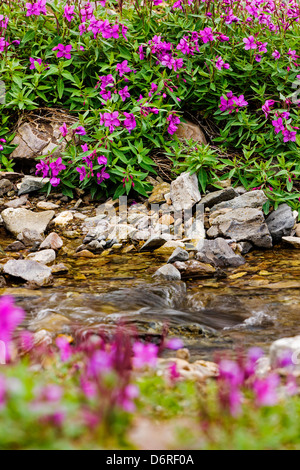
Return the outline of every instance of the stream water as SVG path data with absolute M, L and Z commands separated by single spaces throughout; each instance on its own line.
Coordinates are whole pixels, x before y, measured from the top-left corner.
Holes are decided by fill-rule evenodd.
M 32 290 L 19 283 L 13 283 L 0 290 L 0 295 L 12 294 L 27 313 L 26 327 L 33 331 L 46 329 L 53 335 L 72 332 L 75 327 L 81 331 L 102 329 L 111 331 L 120 320 L 137 329 L 139 335 L 148 337 L 155 341 L 159 338 L 164 328 L 168 328 L 170 334 L 181 337 L 194 358 L 212 359 L 216 350 L 232 349 L 238 346 L 246 348 L 256 344 L 266 350 L 272 341 L 281 337 L 300 334 L 300 259 L 298 250 L 287 250 L 280 247 L 266 251 L 255 251 L 246 256 L 247 263 L 240 267 L 226 270 L 227 276 L 221 279 L 211 278 L 173 282 L 153 281 L 152 275 L 158 267 L 166 262 L 168 255 L 131 253 L 102 255 L 90 259 L 73 257 L 68 250 L 56 262 L 62 262 L 70 269 L 66 275 L 55 276 L 54 283 L 51 287 Z M 68 240 L 69 248 L 74 250 L 74 241 Z

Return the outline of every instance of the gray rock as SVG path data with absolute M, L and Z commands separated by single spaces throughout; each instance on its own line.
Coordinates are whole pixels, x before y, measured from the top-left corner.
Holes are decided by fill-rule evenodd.
M 21 233 L 26 229 L 32 230 L 36 230 L 41 235 L 46 229 L 49 223 L 56 213 L 53 211 L 45 211 L 40 213 L 36 213 L 26 209 L 22 208 L 12 209 L 14 208 L 6 208 L 1 214 L 6 229 L 12 233 L 16 236 Z
M 7 179 L 1 179 L 0 182 L 0 197 L 1 197 L 6 194 L 13 189 L 13 185 L 12 182 Z
M 197 253 L 195 256 L 196 259 L 204 263 L 208 263 L 214 266 L 219 267 L 230 267 L 228 266 L 237 267 L 243 265 L 246 261 L 242 256 L 236 255 L 232 249 L 227 242 L 227 241 L 222 238 L 218 238 L 213 240 L 209 240 L 205 239 L 200 241 L 197 246 Z
M 167 263 L 173 263 L 177 261 L 187 261 L 189 258 L 189 253 L 185 250 L 179 247 L 177 247 L 172 254 L 168 260 Z
M 27 259 L 32 259 L 30 260 L 36 261 L 44 265 L 46 265 L 52 263 L 56 258 L 56 254 L 54 250 L 52 249 L 47 249 L 31 254 L 28 255 Z
M 39 201 L 36 206 L 38 209 L 45 210 L 54 210 L 59 208 L 59 205 L 51 202 L 43 201 Z
M 170 264 L 166 264 L 161 267 L 154 273 L 153 277 L 162 277 L 167 280 L 175 280 L 173 281 L 181 280 L 181 275 L 177 268 Z
M 18 208 L 26 204 L 28 200 L 28 196 L 26 195 L 24 195 L 20 197 L 9 201 L 5 203 L 5 207 L 10 208 Z
M 184 262 L 179 261 L 175 262 L 174 266 L 178 269 L 182 276 L 183 277 L 202 278 L 213 277 L 216 272 L 215 268 L 209 264 L 201 262 L 195 259 L 191 259 Z
M 208 207 L 210 208 L 220 203 L 225 202 L 229 200 L 231 200 L 238 196 L 238 193 L 231 187 L 220 190 L 212 192 L 204 196 L 201 200 L 201 204 L 203 204 L 205 208 Z
M 20 278 L 26 281 L 33 282 L 40 286 L 48 285 L 52 280 L 51 269 L 35 261 L 26 259 L 27 260 L 9 260 L 3 267 L 4 273 L 14 277 Z
M 272 238 L 265 222 L 263 212 L 257 209 L 244 207 L 246 208 L 230 210 L 224 214 L 221 214 L 216 217 L 210 217 L 211 228 L 207 232 L 208 236 L 212 238 L 222 237 L 234 239 L 238 242 L 241 241 L 248 241 L 259 247 L 266 248 L 272 247 Z
M 63 241 L 57 233 L 53 232 L 49 234 L 41 244 L 40 247 L 42 249 L 46 249 L 59 250 L 63 245 Z
M 21 251 L 25 249 L 25 245 L 21 242 L 20 241 L 16 241 L 8 245 L 5 249 L 5 251 L 16 252 Z
M 274 211 L 267 217 L 266 222 L 274 243 L 280 242 L 283 236 L 290 236 L 295 223 L 291 207 L 286 204 L 281 204 L 278 209 Z
M 262 209 L 263 204 L 268 200 L 263 191 L 261 190 L 256 190 L 247 192 L 233 199 L 215 205 L 211 208 L 211 212 L 213 212 L 222 209 L 227 209 L 227 208 L 231 209 L 252 208 L 257 208 Z
M 292 246 L 297 249 L 300 249 L 300 238 L 298 237 L 294 237 L 290 236 L 288 237 L 284 237 L 283 236 L 282 241 Z
M 18 195 L 19 196 L 40 190 L 42 188 L 50 181 L 49 178 L 45 178 L 33 176 L 25 176 L 21 182 L 19 186 Z
M 198 181 L 196 174 L 191 175 L 191 174 L 187 172 L 180 175 L 176 180 L 172 181 L 170 191 L 170 195 L 175 211 L 178 211 L 186 209 L 190 209 L 197 203 L 201 200 L 201 195 L 199 190 Z
M 242 256 L 243 255 L 249 253 L 253 248 L 252 244 L 249 242 L 245 241 L 243 242 L 244 241 L 240 242 L 239 241 L 238 248 Z
M 25 246 L 32 246 L 37 242 L 40 244 L 43 240 L 43 239 L 42 235 L 35 230 L 26 229 L 16 237 L 18 238 L 17 239 L 21 241 Z
M 141 230 L 137 230 L 129 234 L 129 238 L 130 237 L 132 241 L 138 242 L 147 240 L 149 239 L 151 235 L 151 231 L 148 229 L 145 229 Z
M 269 353 L 270 357 L 271 366 L 274 368 L 280 366 L 280 361 L 288 357 L 291 357 L 293 364 L 300 370 L 300 336 L 296 336 L 294 337 L 282 338 L 276 341 L 271 344 Z
M 88 244 L 85 248 L 86 250 L 86 248 L 93 253 L 97 253 L 102 252 L 105 248 L 106 243 L 104 240 L 100 242 L 96 240 L 94 240 L 89 243 Z
M 160 236 L 154 236 L 148 239 L 145 244 L 141 247 L 140 251 L 152 251 L 159 248 L 164 245 L 167 241 L 168 240 L 166 236 L 162 235 Z

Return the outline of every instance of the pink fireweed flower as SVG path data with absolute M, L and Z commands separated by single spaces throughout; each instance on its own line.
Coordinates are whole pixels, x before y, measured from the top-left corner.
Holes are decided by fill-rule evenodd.
M 140 60 L 144 60 L 145 56 L 143 50 L 143 45 L 140 45 L 139 48 L 139 56 Z
M 87 370 L 88 377 L 91 378 L 91 377 L 96 378 L 100 375 L 101 375 L 108 372 L 112 369 L 113 365 L 113 359 L 112 354 L 106 351 L 102 350 L 98 350 L 96 351 L 95 351 L 90 359 Z
M 122 123 L 123 125 L 128 131 L 131 135 L 131 131 L 136 128 L 136 122 L 134 114 L 125 112 L 123 113 L 126 118 Z
M 289 56 L 294 60 L 300 56 L 296 55 L 296 51 L 295 50 L 291 50 L 291 48 L 289 48 L 289 50 L 287 54 Z
M 119 90 L 119 94 L 123 102 L 125 102 L 126 98 L 129 98 L 131 96 L 129 92 L 128 91 L 128 86 L 123 87 L 125 88 Z
M 134 412 L 136 407 L 133 400 L 135 400 L 139 395 L 139 390 L 137 386 L 133 384 L 128 384 L 125 388 L 118 401 L 118 403 L 122 408 L 125 411 L 130 413 Z
M 229 41 L 230 38 L 225 35 L 218 33 L 219 34 L 217 38 L 217 40 L 221 41 L 219 42 L 224 42 Z
M 132 361 L 133 367 L 137 369 L 143 368 L 145 366 L 155 367 L 157 362 L 158 346 L 154 344 L 148 343 L 149 344 L 144 344 L 140 342 L 135 342 L 133 345 L 133 351 L 134 355 Z
M 72 349 L 68 341 L 65 337 L 61 336 L 59 336 L 56 340 L 56 344 L 60 351 L 61 357 L 61 361 L 63 362 L 67 362 L 72 355 Z
M 5 350 L 5 359 L 8 360 L 10 359 L 10 346 L 12 339 L 13 334 L 16 328 L 21 324 L 25 317 L 25 312 L 20 308 L 16 306 L 13 298 L 9 296 L 4 296 L 0 298 L 0 341 L 4 342 Z
M 203 43 L 207 43 L 211 41 L 214 41 L 214 37 L 212 31 L 213 30 L 209 27 L 207 27 L 205 28 L 199 32 L 199 37 L 202 39 Z
M 262 105 L 262 109 L 264 113 L 266 118 L 268 118 L 269 114 L 271 111 L 270 107 L 272 107 L 275 103 L 275 101 L 273 100 L 266 100 L 263 106 Z
M 258 52 L 261 53 L 266 53 L 267 51 L 267 47 L 266 47 L 268 43 L 266 42 L 259 42 L 257 43 L 258 47 Z
M 81 147 L 83 152 L 85 152 L 89 151 L 88 146 L 86 143 L 84 144 L 82 144 Z
M 246 361 L 244 368 L 245 377 L 246 379 L 254 375 L 255 374 L 257 361 L 264 356 L 264 353 L 262 349 L 258 347 L 254 347 L 250 348 L 247 354 Z
M 63 124 L 59 129 L 63 137 L 67 137 L 66 136 L 68 133 L 68 129 L 66 123 L 63 123 Z
M 66 169 L 66 167 L 63 163 L 62 165 L 62 159 L 60 156 L 58 159 L 50 163 L 51 173 L 52 171 L 52 176 L 55 177 L 59 174 L 59 172 Z
M 170 338 L 166 343 L 166 348 L 173 350 L 177 350 L 183 348 L 184 346 L 184 344 L 182 340 L 178 338 Z
M 42 59 L 36 58 L 29 57 L 31 58 L 29 58 L 30 62 L 30 70 L 32 70 L 36 68 L 35 66 L 35 62 L 37 62 L 40 66 L 42 63 Z
M 277 403 L 278 399 L 277 389 L 280 383 L 280 377 L 276 374 L 272 374 L 267 377 L 261 379 L 257 378 L 253 384 L 253 389 L 255 393 L 256 397 L 256 401 L 257 405 L 262 406 L 272 406 Z
M 86 173 L 86 168 L 83 166 L 79 167 L 76 167 L 76 171 L 78 171 L 80 177 L 80 181 L 83 181 L 85 179 L 86 175 L 87 171 Z
M 127 34 L 128 27 L 122 24 L 121 27 L 121 32 L 123 37 L 127 42 L 126 32 Z
M 45 161 L 41 160 L 36 166 L 36 170 L 35 174 L 38 175 L 36 174 L 42 173 L 42 177 L 45 178 L 48 176 L 49 170 L 49 166 Z
M 261 62 L 262 58 L 262 56 L 258 54 L 256 54 L 255 57 L 256 62 Z
M 243 41 L 245 45 L 244 49 L 247 50 L 256 49 L 257 47 L 255 40 L 253 36 L 249 36 L 248 38 L 243 38 Z
M 3 52 L 5 48 L 9 46 L 9 42 L 5 41 L 6 40 L 2 37 L 0 37 L 0 52 Z
M 71 22 L 75 15 L 74 11 L 75 7 L 76 6 L 72 6 L 66 5 L 64 11 L 64 17 L 66 18 L 68 22 Z
M 2 143 L 6 143 L 6 139 L 1 138 L 0 141 L 0 150 L 1 152 L 4 148 L 2 144 Z
M 128 73 L 132 71 L 128 66 L 128 62 L 129 61 L 125 60 L 122 62 L 117 64 L 116 67 L 116 68 L 119 73 L 120 77 L 124 76 L 125 73 Z
M 167 120 L 169 123 L 168 129 L 167 130 L 170 135 L 173 135 L 176 131 L 178 128 L 178 124 L 180 124 L 180 118 L 177 116 L 173 114 L 170 114 L 167 118 Z
M 98 164 L 101 165 L 106 165 L 108 160 L 106 159 L 108 158 L 103 155 L 102 155 L 98 157 L 97 160 Z
M 282 112 L 281 117 L 285 119 L 289 119 L 290 115 L 290 113 L 288 112 Z
M 104 165 L 104 167 L 100 169 L 100 171 L 96 174 L 97 180 L 97 184 L 102 184 L 102 183 L 105 179 L 109 179 L 110 177 L 110 175 L 106 172 L 106 168 Z
M 55 51 L 58 50 L 57 54 L 57 58 L 58 58 L 62 57 L 67 59 L 71 59 L 71 55 L 72 45 L 68 45 L 64 46 L 63 44 L 59 44 L 51 50 Z
M 280 132 L 285 130 L 285 128 L 283 124 L 282 118 L 278 118 L 277 120 L 272 120 L 272 124 L 274 128 L 275 133 L 278 134 Z
M 82 136 L 86 135 L 86 132 L 83 126 L 78 126 L 74 131 L 75 134 L 78 135 Z
M 224 62 L 221 56 L 217 56 L 216 59 L 215 65 L 218 70 L 221 70 L 222 68 L 227 69 L 229 69 L 230 65 L 229 64 Z
M 46 0 L 39 0 L 38 2 L 33 4 L 27 3 L 26 4 L 26 10 L 27 8 L 26 16 L 39 16 L 41 13 L 45 15 L 47 14 L 46 7 Z
M 287 142 L 289 141 L 296 142 L 296 137 L 297 133 L 295 131 L 291 131 L 287 129 L 286 129 L 282 132 L 283 136 L 283 142 Z
M 103 117 L 104 119 L 104 126 L 109 128 L 109 129 L 111 133 L 114 131 L 115 127 L 120 126 L 120 122 L 118 118 L 119 114 L 118 111 L 114 111 L 113 113 L 104 113 Z
M 153 0 L 153 4 L 156 6 L 160 5 L 163 1 L 164 0 Z
M 272 57 L 276 60 L 278 60 L 281 56 L 278 50 L 276 50 L 272 53 Z
M 176 362 L 171 362 L 168 368 L 169 375 L 171 382 L 176 382 L 180 377 L 180 373 L 178 371 Z
M 243 384 L 244 378 L 244 374 L 242 370 L 237 363 L 231 360 L 227 359 L 223 359 L 219 364 L 219 378 L 220 380 L 224 380 L 229 383 L 233 386 L 240 386 Z

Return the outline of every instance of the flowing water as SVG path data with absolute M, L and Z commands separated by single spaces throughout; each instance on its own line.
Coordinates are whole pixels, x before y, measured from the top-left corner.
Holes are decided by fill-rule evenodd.
M 34 290 L 19 283 L 9 284 L 0 294 L 12 294 L 27 313 L 26 326 L 33 331 L 45 329 L 54 335 L 61 333 L 71 333 L 75 327 L 81 331 L 102 329 L 111 331 L 119 321 L 136 328 L 139 335 L 150 338 L 155 341 L 160 338 L 164 329 L 168 329 L 170 334 L 182 338 L 194 357 L 212 359 L 216 350 L 232 349 L 239 345 L 245 348 L 256 344 L 267 350 L 271 342 L 281 337 L 300 334 L 300 262 L 299 251 L 279 248 L 266 251 L 256 251 L 246 256 L 247 263 L 240 267 L 226 270 L 227 276 L 221 279 L 211 278 L 175 282 L 153 281 L 152 275 L 158 267 L 166 262 L 168 255 L 131 253 L 127 254 L 106 254 L 89 259 L 70 256 L 67 251 L 56 262 L 62 262 L 69 267 L 69 273 L 55 277 L 53 286 Z

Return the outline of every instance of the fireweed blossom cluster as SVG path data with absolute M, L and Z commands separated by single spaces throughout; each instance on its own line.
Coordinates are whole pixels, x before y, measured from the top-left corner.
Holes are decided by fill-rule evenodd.
M 249 349 L 246 357 L 238 357 L 237 360 L 227 359 L 223 359 L 219 361 L 218 392 L 219 401 L 222 408 L 229 411 L 234 416 L 239 415 L 242 411 L 242 406 L 245 401 L 245 390 L 251 390 L 254 396 L 254 401 L 257 406 L 272 406 L 277 404 L 279 400 L 280 377 L 276 372 L 271 372 L 263 377 L 257 377 L 256 373 L 257 363 L 264 355 L 263 351 L 259 347 L 254 347 Z M 286 395 L 291 395 L 297 392 L 293 375 L 290 373 L 287 377 L 286 383 L 283 389 Z M 280 367 L 291 367 L 292 363 L 290 355 L 288 358 L 284 358 L 278 365 Z
M 221 103 L 219 106 L 221 112 L 229 111 L 229 114 L 233 111 L 235 110 L 237 113 L 241 107 L 244 107 L 248 105 L 248 102 L 244 99 L 244 95 L 240 95 L 239 97 L 234 96 L 232 92 L 231 91 L 227 93 L 226 98 L 223 96 L 220 97 L 220 101 Z

